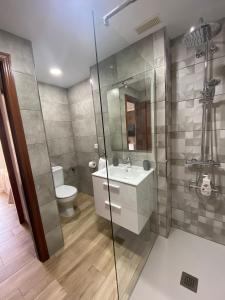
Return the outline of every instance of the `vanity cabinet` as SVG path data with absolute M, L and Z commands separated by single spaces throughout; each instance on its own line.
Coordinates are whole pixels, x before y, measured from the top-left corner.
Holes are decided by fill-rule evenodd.
M 143 180 L 137 185 L 133 185 L 109 179 L 109 181 L 105 178 L 100 177 L 96 176 L 92 176 L 93 181 L 94 193 L 95 205 L 96 213 L 100 216 L 110 221 L 110 209 L 111 207 L 112 219 L 113 223 L 117 224 L 137 234 L 140 234 L 147 221 L 148 221 L 153 211 L 154 204 L 153 203 L 154 199 L 153 192 L 154 194 L 153 177 L 153 173 L 151 173 Z

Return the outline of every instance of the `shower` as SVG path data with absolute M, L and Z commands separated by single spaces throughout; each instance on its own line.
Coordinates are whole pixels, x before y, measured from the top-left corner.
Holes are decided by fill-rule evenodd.
M 190 29 L 184 36 L 183 41 L 187 48 L 191 48 L 195 50 L 196 54 L 196 58 L 204 57 L 204 73 L 203 88 L 201 92 L 201 99 L 199 100 L 202 105 L 201 152 L 200 160 L 195 159 L 187 160 L 186 165 L 192 167 L 196 167 L 196 178 L 190 183 L 189 187 L 195 189 L 198 196 L 204 199 L 209 197 L 212 195 L 217 195 L 218 191 L 215 182 L 215 168 L 220 166 L 220 164 L 214 156 L 214 148 L 213 123 L 212 117 L 213 107 L 213 102 L 215 94 L 215 88 L 220 82 L 220 80 L 213 78 L 210 69 L 210 61 L 217 50 L 217 48 L 212 39 L 221 31 L 221 25 L 218 23 L 206 23 L 201 17 L 199 23 L 199 24 L 190 28 Z

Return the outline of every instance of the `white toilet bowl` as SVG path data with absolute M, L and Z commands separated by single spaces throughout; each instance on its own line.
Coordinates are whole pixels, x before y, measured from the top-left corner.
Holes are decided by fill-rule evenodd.
M 77 190 L 75 187 L 66 185 L 63 185 L 56 188 L 56 194 L 59 210 L 60 215 L 64 217 L 70 217 L 74 216 L 75 212 L 74 207 L 75 199 L 77 195 Z
M 60 166 L 54 166 L 53 168 L 52 166 L 53 178 L 54 182 L 57 201 L 60 215 L 64 217 L 70 217 L 74 216 L 75 212 L 74 208 L 75 200 L 75 199 L 77 195 L 77 188 L 73 186 L 65 185 L 64 184 L 63 168 Z

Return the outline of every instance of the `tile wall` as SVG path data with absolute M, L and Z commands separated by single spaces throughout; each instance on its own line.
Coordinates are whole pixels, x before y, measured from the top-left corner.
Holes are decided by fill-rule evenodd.
M 71 115 L 69 103 L 67 95 L 67 89 L 62 88 L 42 83 L 38 83 L 41 105 L 42 109 L 45 128 L 50 159 L 51 165 L 59 165 L 63 167 L 65 184 L 74 186 L 78 187 L 78 181 L 77 158 L 75 150 L 74 136 L 73 131 Z
M 25 134 L 33 174 L 36 188 L 43 225 L 48 248 L 50 255 L 54 253 L 58 249 L 63 246 L 63 239 L 58 214 L 58 210 L 54 192 L 53 184 L 50 169 L 50 163 L 48 154 L 41 110 L 36 79 L 35 76 L 33 56 L 31 42 L 9 33 L 1 30 L 0 33 L 0 51 L 11 55 L 12 69 L 15 81 L 17 93 Z
M 202 58 L 196 59 L 194 51 L 186 49 L 182 42 L 182 36 L 171 41 L 172 69 L 172 111 L 171 134 L 172 188 L 172 222 L 173 226 L 214 241 L 225 244 L 225 169 L 217 169 L 216 174 L 216 181 L 220 190 L 219 194 L 207 200 L 198 198 L 196 193 L 188 188 L 189 181 L 195 178 L 195 170 L 184 166 L 186 159 L 196 158 L 200 158 L 201 136 L 201 127 L 202 105 L 199 101 L 200 95 L 203 85 L 203 71 L 204 67 Z M 225 22 L 222 20 L 223 27 L 221 32 L 214 40 L 218 49 L 209 63 L 212 71 L 213 77 L 221 80 L 221 82 L 216 88 L 216 94 L 213 106 L 213 131 L 208 133 L 213 135 L 215 144 L 214 151 L 214 158 L 223 163 L 225 162 Z
M 89 161 L 94 161 L 97 163 L 99 158 L 98 153 L 94 148 L 94 146 L 97 142 L 96 129 L 94 108 L 93 104 L 93 100 L 91 87 L 89 78 L 88 79 L 76 84 L 68 89 L 68 96 L 70 108 L 72 123 L 73 130 L 75 142 L 75 147 L 77 159 L 77 164 L 79 184 L 79 191 L 92 195 L 93 195 L 93 189 L 91 173 L 92 170 L 90 170 L 88 165 Z

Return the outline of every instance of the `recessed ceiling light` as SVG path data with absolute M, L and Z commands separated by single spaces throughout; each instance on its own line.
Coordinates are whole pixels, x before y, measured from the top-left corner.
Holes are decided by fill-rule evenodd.
M 50 72 L 53 76 L 59 76 L 63 73 L 62 72 L 59 68 L 52 68 L 51 67 Z

